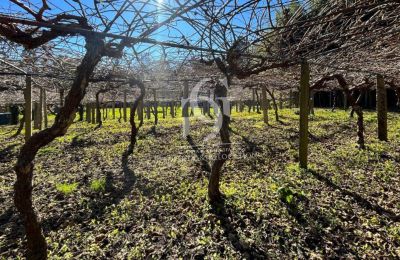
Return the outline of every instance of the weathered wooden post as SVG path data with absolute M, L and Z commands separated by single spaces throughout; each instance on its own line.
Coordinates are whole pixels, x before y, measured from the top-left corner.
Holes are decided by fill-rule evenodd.
M 266 91 L 266 87 L 264 86 L 262 86 L 262 100 L 261 104 L 262 104 L 263 117 L 264 123 L 268 125 L 269 124 L 268 111 L 267 96 Z
M 27 75 L 29 76 L 26 76 L 26 87 L 24 92 L 25 106 L 25 116 L 24 114 L 25 122 L 25 141 L 26 141 L 31 137 L 32 133 L 32 97 L 31 80 L 31 76 Z
M 95 120 L 97 124 L 101 124 L 102 123 L 101 112 L 101 105 L 99 101 L 98 97 L 96 97 L 96 118 Z
M 46 91 L 47 90 L 43 89 L 43 111 L 44 123 L 44 127 L 47 128 L 48 128 L 48 123 L 47 106 L 47 96 Z
M 289 92 L 289 108 L 292 109 L 293 107 L 293 93 L 291 89 Z
M 387 94 L 386 92 L 384 79 L 382 75 L 377 75 L 377 80 L 376 101 L 376 105 L 378 124 L 378 139 L 382 141 L 387 141 L 388 139 L 387 122 Z
M 207 102 L 207 115 L 210 116 L 211 116 L 211 104 L 210 106 L 211 102 L 210 104 L 211 100 L 211 91 L 212 90 L 208 89 L 208 96 L 209 102 Z
M 87 104 L 86 105 L 86 119 L 87 123 L 91 123 L 91 110 L 90 103 L 89 103 Z
M 104 121 L 105 120 L 106 114 L 106 110 L 104 106 L 106 105 L 104 104 L 100 104 L 100 106 L 102 111 L 101 115 L 103 117 L 99 120 Z
M 154 124 L 157 125 L 158 123 L 158 107 L 157 100 L 156 89 L 153 89 L 153 93 L 154 107 L 154 118 L 155 116 Z
M 35 101 L 34 104 L 34 122 L 33 129 L 40 129 L 40 102 Z
M 91 123 L 92 119 L 92 110 L 91 103 L 87 103 L 86 106 L 86 121 L 89 123 Z
M 308 125 L 309 103 L 309 92 L 310 82 L 309 84 L 310 76 L 310 70 L 309 65 L 307 61 L 303 61 L 301 65 L 300 93 L 299 94 L 300 116 L 300 122 L 299 145 L 299 158 L 300 168 L 307 169 L 308 159 Z
M 252 107 L 254 113 L 256 109 L 256 91 L 253 87 L 252 92 Z
M 124 97 L 123 104 L 123 118 L 124 122 L 127 122 L 127 92 L 128 91 L 124 90 L 124 95 L 123 99 Z
M 93 103 L 91 105 L 91 122 L 92 124 L 96 124 L 96 105 L 97 104 Z
M 164 120 L 166 117 L 166 113 L 164 103 L 161 104 L 162 108 L 162 114 Z
M 206 105 L 205 115 L 209 116 L 210 118 L 211 116 L 211 107 L 212 107 L 211 103 L 208 102 L 210 101 L 206 101 L 205 107 Z
M 170 104 L 170 113 L 172 118 L 175 118 L 175 110 L 174 112 L 175 108 L 174 110 L 175 106 L 174 101 L 171 101 Z
M 182 108 L 183 126 L 183 137 L 186 138 L 189 134 L 190 129 L 189 110 L 188 111 L 190 103 L 188 96 L 189 98 L 189 90 L 188 81 L 184 81 L 184 85 L 182 103 Z
M 112 103 L 112 115 L 114 120 L 116 118 L 115 109 L 115 104 L 116 106 L 115 102 L 117 101 L 113 100 Z
M 43 89 L 44 88 L 40 87 L 40 91 L 38 107 L 38 112 L 37 110 L 38 116 L 38 129 L 41 130 L 42 130 L 43 116 Z
M 260 102 L 259 98 L 258 91 L 259 90 L 255 89 L 256 99 L 256 110 L 259 115 L 260 112 Z

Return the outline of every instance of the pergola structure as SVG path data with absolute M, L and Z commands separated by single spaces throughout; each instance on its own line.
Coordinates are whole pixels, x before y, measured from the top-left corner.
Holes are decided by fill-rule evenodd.
M 222 101 L 230 94 L 231 101 L 254 100 L 261 89 L 261 107 L 265 114 L 267 93 L 273 98 L 274 91 L 293 97 L 294 92 L 298 93 L 300 111 L 299 134 L 299 158 L 301 168 L 307 168 L 308 122 L 310 99 L 317 90 L 338 89 L 344 93 L 348 105 L 357 116 L 357 135 L 360 148 L 364 148 L 363 110 L 360 104 L 361 94 L 370 89 L 376 89 L 379 132 L 379 139 L 387 140 L 387 87 L 399 94 L 400 30 L 400 2 L 395 0 L 313 1 L 178 1 L 130 1 L 126 0 L 85 2 L 77 0 L 63 5 L 54 0 L 26 1 L 11 0 L 0 6 L 0 102 L 24 104 L 25 112 L 26 142 L 22 148 L 16 166 L 15 202 L 25 221 L 28 244 L 28 256 L 45 259 L 46 243 L 31 201 L 32 187 L 33 161 L 38 150 L 66 133 L 73 121 L 78 110 L 83 113 L 82 105 L 86 105 L 90 121 L 99 120 L 101 103 L 121 101 L 124 111 L 124 120 L 128 121 L 126 110 L 130 102 L 131 114 L 129 121 L 132 126 L 130 152 L 134 147 L 139 127 L 135 124 L 135 112 L 143 119 L 142 108 L 152 106 L 158 102 L 177 102 L 188 99 L 190 90 L 203 79 L 210 79 L 203 84 L 207 89 L 200 94 L 211 96 L 211 92 L 222 114 L 220 136 L 222 149 L 221 157 L 229 155 L 229 114 Z M 53 124 L 31 136 L 32 100 L 37 102 L 38 118 L 42 118 L 41 108 L 57 103 L 60 109 Z M 208 194 L 212 204 L 220 200 L 219 176 L 226 159 L 219 159 L 214 162 L 211 173 Z M 182 117 L 188 118 L 188 106 L 183 106 Z M 93 102 L 96 102 L 96 116 L 88 110 L 94 111 Z M 246 91 L 251 97 L 242 94 Z

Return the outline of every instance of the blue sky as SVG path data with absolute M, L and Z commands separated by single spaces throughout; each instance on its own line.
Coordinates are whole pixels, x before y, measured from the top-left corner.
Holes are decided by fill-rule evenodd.
M 178 30 L 172 30 L 168 32 L 160 30 L 149 37 L 160 41 L 170 41 L 182 43 L 187 39 L 191 45 L 198 45 L 198 38 L 194 29 L 189 26 L 184 22 L 177 22 L 176 25 Z M 78 8 L 77 4 L 71 0 L 47 0 L 52 10 L 46 12 L 49 14 L 59 14 L 61 9 L 64 13 L 66 11 L 71 14 L 75 12 L 71 4 Z M 7 0 L 0 0 L 0 12 L 8 14 L 15 14 L 22 11 L 21 8 Z M 250 19 L 249 13 L 244 12 L 241 16 L 237 16 L 242 20 L 235 20 L 237 25 L 243 25 L 242 21 Z M 42 2 L 41 0 L 29 0 L 36 8 L 41 6 Z M 93 10 L 93 0 L 89 0 L 81 2 L 89 7 Z M 173 3 L 175 0 L 156 0 L 161 4 Z M 157 21 L 160 22 L 167 18 L 161 11 Z M 132 18 L 132 14 L 126 13 L 123 17 L 128 20 Z M 143 12 L 149 11 L 151 8 L 155 8 L 155 6 L 148 6 L 143 9 Z M 136 36 L 140 34 L 141 30 L 137 30 L 133 36 Z M 142 50 L 146 47 L 138 45 L 138 51 Z M 110 19 L 114 15 L 110 13 L 105 16 Z M 118 34 L 116 27 L 110 31 Z M 78 40 L 78 44 L 84 45 L 83 40 Z M 94 24 L 100 24 L 99 21 L 90 21 Z M 245 3 L 248 1 L 239 0 L 238 3 Z M 276 2 L 272 2 L 271 5 L 277 4 Z M 213 46 L 214 49 L 218 48 L 217 46 Z M 102 27 L 97 29 L 101 31 Z M 183 40 L 182 33 L 185 38 Z M 36 9 L 33 6 L 32 9 Z M 32 18 L 31 16 L 26 18 Z

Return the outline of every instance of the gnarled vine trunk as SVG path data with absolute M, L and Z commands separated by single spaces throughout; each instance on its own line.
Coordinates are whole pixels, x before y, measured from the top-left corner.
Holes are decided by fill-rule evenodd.
M 355 100 L 348 88 L 346 90 L 344 86 L 342 86 L 348 102 L 352 108 L 352 109 L 350 114 L 352 118 L 354 113 L 357 115 L 357 135 L 358 137 L 357 142 L 359 146 L 360 149 L 365 149 L 364 126 L 363 111 L 361 106 L 359 105 L 362 95 L 362 93 L 360 93 L 359 97 Z
M 84 107 L 81 103 L 78 108 L 79 114 L 79 121 L 80 121 L 82 122 L 84 118 Z
M 364 128 L 363 112 L 361 107 L 360 102 L 363 92 L 360 93 L 357 99 L 352 95 L 355 95 L 356 91 L 350 89 L 348 84 L 342 74 L 335 74 L 333 75 L 324 77 L 316 82 L 311 88 L 311 90 L 316 90 L 324 87 L 324 83 L 327 81 L 334 80 L 336 79 L 345 96 L 346 103 L 353 108 L 352 109 L 350 114 L 351 118 L 355 112 L 357 116 L 357 134 L 358 138 L 357 142 L 360 149 L 365 149 Z M 364 88 L 369 87 L 370 83 L 367 81 L 358 86 Z
M 219 107 L 220 111 L 222 115 L 222 123 L 219 131 L 221 142 L 220 149 L 221 149 L 218 153 L 217 157 L 212 166 L 209 181 L 208 189 L 208 193 L 209 199 L 211 204 L 217 203 L 222 200 L 222 195 L 220 191 L 220 182 L 221 170 L 224 164 L 227 160 L 229 156 L 231 146 L 230 142 L 229 129 L 230 118 L 229 111 L 229 104 L 225 104 L 223 99 L 227 97 L 227 88 L 222 84 L 219 81 L 216 85 L 215 91 L 216 101 Z
M 118 112 L 119 110 L 119 115 L 118 122 L 121 123 L 122 119 L 122 109 L 120 105 L 119 104 L 118 110 L 119 108 Z
M 333 97 L 333 101 L 331 111 L 334 112 L 336 108 L 337 98 L 336 92 L 335 91 L 332 93 Z
M 259 107 L 259 95 L 257 89 L 253 90 L 255 91 L 256 99 L 256 111 L 259 115 L 261 113 Z
M 279 118 L 278 108 L 276 100 L 274 95 L 273 92 L 272 92 L 267 88 L 266 90 L 270 96 L 271 97 L 274 109 L 275 116 L 275 120 L 278 122 L 280 121 Z
M 357 134 L 358 138 L 357 142 L 359 146 L 360 149 L 365 149 L 364 131 L 364 127 L 363 112 L 361 106 L 360 106 L 356 104 L 351 107 L 353 107 L 353 111 L 356 113 L 357 117 Z
M 400 87 L 396 87 L 398 88 L 395 88 L 395 91 L 397 99 L 396 105 L 399 107 L 400 107 Z
M 140 89 L 140 94 L 136 100 L 132 103 L 131 110 L 130 119 L 129 121 L 131 125 L 131 129 L 130 144 L 128 150 L 128 154 L 132 154 L 136 143 L 138 131 L 141 126 L 142 125 L 136 126 L 135 117 L 137 109 L 139 105 L 139 103 L 143 102 L 143 99 L 145 95 L 145 88 L 143 82 L 142 82 L 138 80 L 131 80 L 130 82 L 130 86 L 135 85 L 137 85 Z
M 16 137 L 20 135 L 22 131 L 25 124 L 25 112 L 23 109 L 22 113 L 23 115 L 19 122 L 19 126 L 16 132 L 12 137 Z
M 96 99 L 96 122 L 98 125 L 98 127 L 101 127 L 103 122 L 102 117 L 100 105 L 100 97 L 99 97 L 102 92 L 101 90 L 95 93 L 97 94 L 95 95 Z
M 65 104 L 57 115 L 54 123 L 51 127 L 37 133 L 30 137 L 22 147 L 15 167 L 17 178 L 15 185 L 14 203 L 20 214 L 26 230 L 27 246 L 27 259 L 47 259 L 47 246 L 38 217 L 35 212 L 32 201 L 32 184 L 34 164 L 33 162 L 38 150 L 51 142 L 57 137 L 64 135 L 74 119 L 79 105 L 84 96 L 91 74 L 103 55 L 104 43 L 101 39 L 92 37 L 91 40 L 87 39 L 86 47 L 87 51 L 83 59 L 77 69 L 77 74 L 74 80 L 71 88 L 65 100 Z

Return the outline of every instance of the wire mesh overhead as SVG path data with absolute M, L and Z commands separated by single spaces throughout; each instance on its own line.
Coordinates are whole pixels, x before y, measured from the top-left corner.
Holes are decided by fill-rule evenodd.
M 139 78 L 148 81 L 147 87 L 159 89 L 160 95 L 167 97 L 178 96 L 182 88 L 182 80 L 192 80 L 192 86 L 206 77 L 222 77 L 228 75 L 239 78 L 232 83 L 232 88 L 242 89 L 244 85 L 262 83 L 276 89 L 285 90 L 297 87 L 299 78 L 297 65 L 305 58 L 311 63 L 313 81 L 323 76 L 338 71 L 355 82 L 376 74 L 381 74 L 398 85 L 400 21 L 400 2 L 379 0 L 351 0 L 261 1 L 201 1 L 157 0 L 131 1 L 124 0 L 91 2 L 83 1 L 24 1 L 10 0 L 0 4 L 0 75 L 0 102 L 21 101 L 24 84 L 23 75 L 30 73 L 34 79 L 34 85 L 48 89 L 50 93 L 56 93 L 62 88 L 68 89 L 75 75 L 77 66 L 83 57 L 88 36 L 103 38 L 114 49 L 123 47 L 123 54 L 117 57 L 104 57 L 94 71 L 86 99 L 91 99 L 96 91 L 105 84 L 116 84 L 130 77 Z M 120 84 L 120 88 L 114 92 L 114 97 L 120 98 L 122 92 L 128 85 Z

